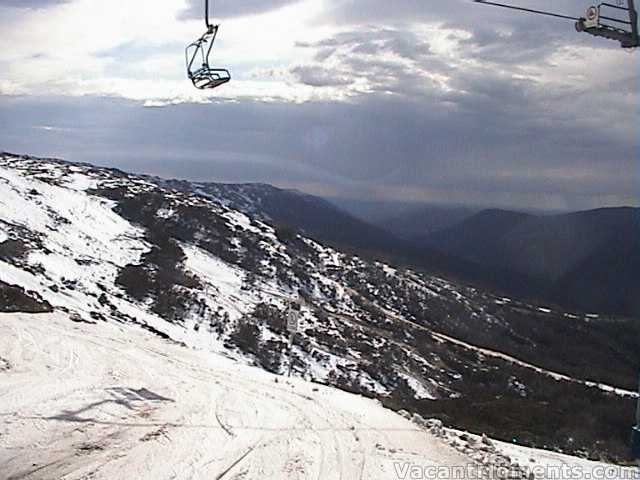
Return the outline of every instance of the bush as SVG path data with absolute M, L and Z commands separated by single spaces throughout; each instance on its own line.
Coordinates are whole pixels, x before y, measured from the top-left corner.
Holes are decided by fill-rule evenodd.
M 297 234 L 295 230 L 289 226 L 284 225 L 280 225 L 275 228 L 275 234 L 277 239 L 281 242 L 285 244 L 291 243 L 297 238 Z

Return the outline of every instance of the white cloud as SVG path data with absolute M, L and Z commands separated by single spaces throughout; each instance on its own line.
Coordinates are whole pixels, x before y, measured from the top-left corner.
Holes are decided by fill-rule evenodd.
M 201 94 L 186 95 L 190 85 L 186 79 L 183 47 L 203 33 L 203 21 L 195 20 L 184 21 L 177 18 L 186 5 L 185 1 L 159 2 L 155 0 L 111 0 L 107 2 L 96 0 L 77 0 L 71 3 L 53 6 L 45 10 L 11 12 L 11 22 L 2 22 L 3 34 L 0 40 L 0 63 L 6 65 L 1 91 L 6 94 L 15 92 L 57 95 L 115 95 L 138 100 L 166 98 L 203 98 Z M 212 63 L 232 69 L 237 82 L 209 96 L 252 96 L 265 94 L 297 101 L 301 98 L 301 91 L 284 79 L 274 82 L 272 78 L 259 81 L 248 74 L 258 66 L 278 67 L 300 59 L 300 51 L 295 46 L 296 41 L 317 39 L 332 32 L 328 27 L 314 27 L 309 23 L 323 7 L 323 2 L 310 0 L 288 6 L 274 12 L 230 19 L 221 27 Z M 146 50 L 146 57 L 128 58 L 134 53 Z

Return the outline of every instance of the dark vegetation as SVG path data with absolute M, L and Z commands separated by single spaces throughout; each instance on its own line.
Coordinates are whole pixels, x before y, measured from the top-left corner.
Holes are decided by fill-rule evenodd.
M 255 358 L 257 364 L 269 372 L 278 374 L 283 373 L 283 359 L 289 346 L 284 339 L 286 335 L 286 326 L 285 313 L 268 304 L 258 304 L 251 315 L 243 318 L 237 323 L 229 338 L 230 346 L 237 348 L 241 351 L 249 354 Z M 271 339 L 267 340 L 262 337 L 260 325 L 266 326 L 273 332 L 282 337 L 281 339 Z
M 152 311 L 163 317 L 172 321 L 178 321 L 184 317 L 190 303 L 197 303 L 196 299 L 189 289 L 194 289 L 200 286 L 198 279 L 184 271 L 181 267 L 185 257 L 181 248 L 172 240 L 165 237 L 155 241 L 150 251 L 143 256 L 141 265 L 128 265 L 120 271 L 116 282 L 126 290 L 129 295 L 141 302 L 150 297 L 154 300 Z
M 53 311 L 53 307 L 36 292 L 28 291 L 19 286 L 11 285 L 4 282 L 0 281 L 0 312 L 5 313 L 15 313 L 19 312 L 30 313 L 45 313 Z
M 146 228 L 146 239 L 151 246 L 150 250 L 144 254 L 139 264 L 128 265 L 120 271 L 116 281 L 131 297 L 139 301 L 152 300 L 152 311 L 170 321 L 181 323 L 187 312 L 199 304 L 195 290 L 201 287 L 198 278 L 186 272 L 184 268 L 185 254 L 172 233 L 156 214 L 164 202 L 164 197 L 156 192 L 147 193 L 136 196 L 128 196 L 125 189 L 112 189 L 101 193 L 119 202 L 118 211 L 124 217 Z
M 534 447 L 552 449 L 593 459 L 625 463 L 631 461 L 628 444 L 629 426 L 633 424 L 634 400 L 630 398 L 623 398 L 581 385 L 555 381 L 535 374 L 528 370 L 516 367 L 506 368 L 497 362 L 488 361 L 480 368 L 468 372 L 460 385 L 462 396 L 458 398 L 446 398 L 436 401 L 416 400 L 405 392 L 398 390 L 383 402 L 387 407 L 417 412 L 428 418 L 439 418 L 446 424 L 477 433 L 483 433 L 501 440 Z M 514 375 L 526 388 L 525 392 L 514 391 L 508 387 Z

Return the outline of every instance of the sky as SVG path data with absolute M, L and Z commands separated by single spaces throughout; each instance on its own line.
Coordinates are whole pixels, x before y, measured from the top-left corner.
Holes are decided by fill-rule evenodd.
M 0 150 L 113 166 L 129 171 L 202 181 L 263 182 L 328 197 L 359 200 L 448 203 L 509 208 L 573 210 L 640 203 L 638 71 L 640 52 L 622 50 L 615 42 L 576 32 L 572 22 L 480 5 L 467 0 L 214 0 L 212 7 L 219 30 L 211 65 L 230 69 L 233 81 L 207 93 L 194 89 L 185 74 L 184 47 L 205 32 L 203 0 L 0 0 Z M 580 17 L 590 4 L 589 0 L 510 0 L 513 4 Z

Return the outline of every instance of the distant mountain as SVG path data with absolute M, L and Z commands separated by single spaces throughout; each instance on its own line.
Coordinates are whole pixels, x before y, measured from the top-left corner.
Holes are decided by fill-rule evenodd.
M 421 236 L 450 227 L 477 213 L 480 209 L 471 207 L 451 205 L 436 205 L 424 203 L 392 201 L 361 200 L 338 198 L 328 198 L 326 199 L 341 209 L 366 222 L 379 227 L 399 238 L 408 239 Z
M 509 267 L 508 263 L 503 262 L 504 258 L 502 241 L 507 234 L 527 220 L 534 217 L 528 214 L 495 209 L 480 212 L 448 228 L 422 237 L 426 244 L 433 246 L 439 250 L 483 265 L 492 266 Z
M 267 184 L 220 184 L 154 179 L 167 187 L 186 192 L 204 195 L 224 205 L 276 226 L 278 231 L 286 235 L 299 233 L 340 249 L 406 265 L 519 297 L 537 299 L 587 311 L 632 315 L 637 312 L 635 289 L 627 283 L 637 275 L 628 268 L 634 262 L 622 264 L 615 279 L 603 280 L 614 274 L 611 267 L 621 252 L 632 251 L 628 258 L 633 258 L 634 248 L 626 244 L 634 237 L 618 228 L 629 224 L 629 209 L 607 209 L 563 215 L 540 215 L 496 209 L 486 210 L 472 214 L 470 209 L 454 207 L 422 208 L 403 218 L 391 219 L 379 226 L 371 225 L 322 198 L 296 191 L 277 188 Z M 411 239 L 392 234 L 405 228 L 412 217 L 415 229 L 422 218 L 425 231 L 462 219 L 453 226 Z M 591 254 L 602 248 L 601 255 L 591 258 Z M 588 286 L 591 296 L 580 293 Z M 609 252 L 602 243 L 609 238 Z
M 484 266 L 501 269 L 537 280 L 538 290 L 531 293 L 561 304 L 598 312 L 638 315 L 640 310 L 640 250 L 637 243 L 640 236 L 640 208 L 602 208 L 601 209 L 567 214 L 542 216 L 498 210 L 483 211 L 448 229 L 423 237 L 421 244 Z
M 406 239 L 412 239 L 447 229 L 465 220 L 475 214 L 479 210 L 468 207 L 426 206 L 385 217 L 374 222 L 375 224 L 399 237 Z

